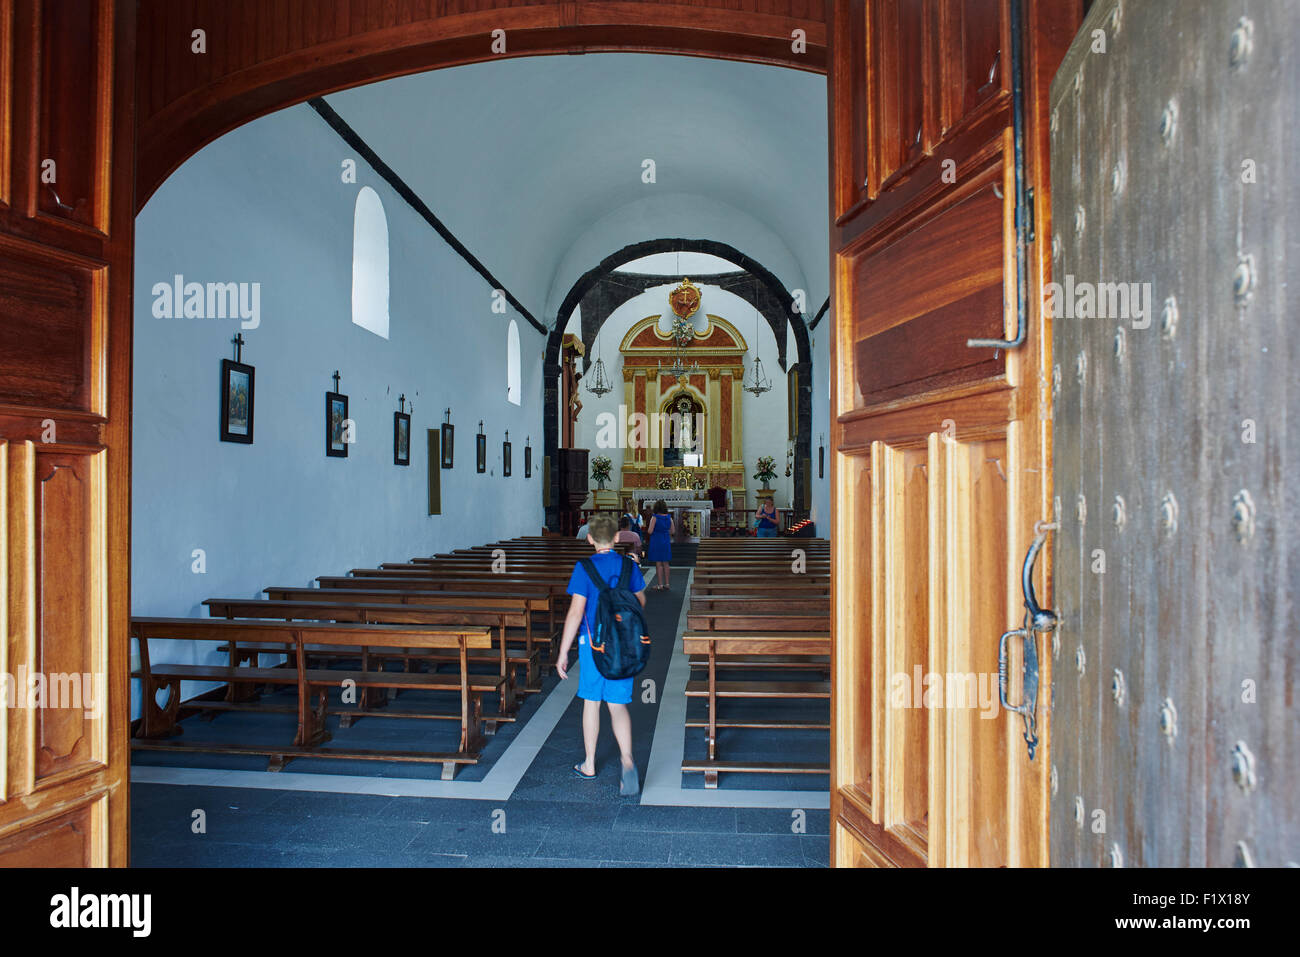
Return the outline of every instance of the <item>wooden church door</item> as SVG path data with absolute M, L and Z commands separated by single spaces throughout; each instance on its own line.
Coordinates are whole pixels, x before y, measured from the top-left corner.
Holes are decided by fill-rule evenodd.
M 0 866 L 114 866 L 127 864 L 128 669 L 128 525 L 133 191 L 134 3 L 127 0 L 0 0 L 0 308 L 4 361 L 0 365 L 0 495 L 5 519 L 0 532 L 0 686 L 8 697 L 0 712 Z
M 1059 657 L 1054 657 L 1051 852 L 1055 865 L 1172 867 L 1297 866 L 1300 848 L 1295 796 L 1300 786 L 1300 728 L 1292 701 L 1299 655 L 1293 606 L 1300 534 L 1296 479 L 1297 351 L 1294 342 L 1300 226 L 1295 174 L 1300 7 L 1275 0 L 1158 0 L 1140 3 L 1097 0 L 1054 81 L 1051 96 L 1055 272 L 1064 296 L 1055 326 L 1054 470 L 1062 517 L 1054 554 Z M 1104 58 L 1094 50 L 1097 30 L 1108 40 Z
M 833 295 L 832 390 L 835 636 L 832 759 L 832 860 L 835 865 L 1045 865 L 1049 792 L 1047 698 L 1052 663 L 1043 634 L 1032 639 L 1038 665 L 1031 759 L 1026 718 L 997 706 L 1000 637 L 1024 619 L 1021 572 L 1040 523 L 1053 520 L 1050 480 L 1050 342 L 1038 304 L 1049 263 L 1048 84 L 1081 18 L 1081 3 L 1026 4 L 1016 0 L 832 0 L 829 91 Z M 1006 638 L 1009 703 L 1028 709 L 1024 635 Z M 1046 604 L 1046 551 L 1032 576 Z M 967 341 L 1013 339 L 1023 330 L 1022 344 L 997 347 Z

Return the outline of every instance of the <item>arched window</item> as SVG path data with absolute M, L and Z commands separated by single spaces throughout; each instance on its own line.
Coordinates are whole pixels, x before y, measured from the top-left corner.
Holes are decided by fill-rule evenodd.
M 359 191 L 355 205 L 354 222 L 352 282 L 352 322 L 385 339 L 389 339 L 389 250 L 386 217 L 380 198 L 372 188 L 365 186 Z
M 508 331 L 507 356 L 507 397 L 509 402 L 516 405 L 521 405 L 522 396 L 521 390 L 520 347 L 518 327 L 516 321 L 512 319 L 509 324 Z

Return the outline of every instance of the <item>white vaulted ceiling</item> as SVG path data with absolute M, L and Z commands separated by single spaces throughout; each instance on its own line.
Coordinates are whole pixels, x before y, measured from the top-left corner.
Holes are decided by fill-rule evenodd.
M 805 288 L 810 303 L 820 302 L 828 293 L 826 77 L 790 69 L 700 58 L 618 53 L 507 59 L 398 78 L 334 94 L 325 98 L 473 253 L 537 318 L 550 326 L 561 299 L 581 274 L 626 244 L 661 238 L 709 239 L 729 244 L 773 270 L 787 288 Z M 643 183 L 643 160 L 655 160 L 655 184 Z

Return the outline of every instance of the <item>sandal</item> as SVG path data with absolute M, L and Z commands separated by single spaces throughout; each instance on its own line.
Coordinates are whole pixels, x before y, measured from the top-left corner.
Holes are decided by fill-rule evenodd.
M 593 780 L 599 775 L 595 773 L 588 775 L 581 771 L 581 763 L 580 763 L 573 766 L 573 770 L 576 776 L 585 780 Z

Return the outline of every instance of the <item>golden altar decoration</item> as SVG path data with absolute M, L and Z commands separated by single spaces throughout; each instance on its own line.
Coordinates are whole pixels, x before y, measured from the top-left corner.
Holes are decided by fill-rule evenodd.
M 701 331 L 689 318 L 700 311 L 699 290 L 686 279 L 670 293 L 669 303 L 674 326 L 668 334 L 659 330 L 662 315 L 649 315 L 632 326 L 620 343 L 625 406 L 630 416 L 639 413 L 647 418 L 647 441 L 637 448 L 628 448 L 624 455 L 620 493 L 624 499 L 652 500 L 655 490 L 702 489 L 717 485 L 732 491 L 736 500 L 744 501 L 746 485 L 742 428 L 742 389 L 747 343 L 737 328 L 720 316 L 704 313 L 706 324 Z M 683 399 L 694 414 L 703 414 L 703 433 L 696 445 L 695 420 L 680 432 L 690 436 L 701 462 L 665 462 L 663 439 L 655 427 L 682 417 Z M 676 377 L 661 370 L 660 366 L 682 356 L 690 371 Z

